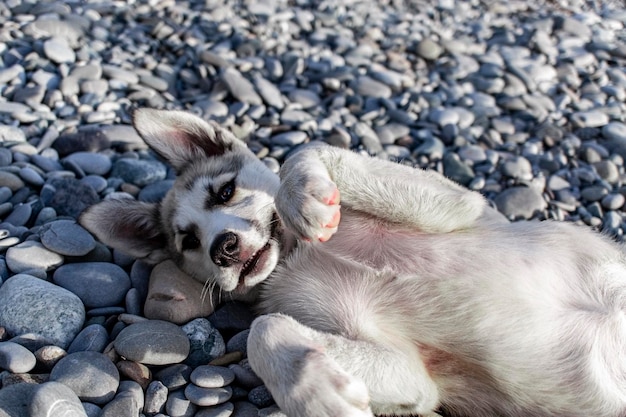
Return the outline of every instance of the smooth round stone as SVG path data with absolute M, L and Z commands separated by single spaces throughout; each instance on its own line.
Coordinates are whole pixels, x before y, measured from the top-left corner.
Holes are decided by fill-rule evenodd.
M 8 249 L 6 253 L 6 261 L 9 268 L 12 272 L 17 273 L 25 272 L 31 270 L 41 270 L 48 271 L 62 264 L 64 260 L 62 256 L 45 248 L 41 243 L 34 241 L 25 241 Z
M 432 110 L 429 116 L 430 122 L 436 123 L 440 126 L 452 125 L 456 125 L 459 121 L 460 118 L 458 113 L 453 109 L 441 108 Z
M 223 355 L 226 349 L 224 340 L 218 330 L 214 328 L 210 321 L 204 318 L 199 318 L 193 320 L 182 327 L 182 331 L 188 336 L 190 343 L 190 351 L 185 363 L 193 367 L 196 367 L 207 363 Z
M 618 210 L 623 207 L 625 202 L 626 202 L 626 198 L 621 194 L 609 194 L 602 198 L 601 202 L 601 206 L 609 210 Z
M 146 390 L 145 399 L 145 403 L 143 411 L 147 414 L 155 414 L 164 411 L 165 405 L 167 401 L 169 391 L 163 383 L 159 381 L 152 381 L 148 386 Z
M 232 417 L 258 417 L 259 409 L 252 404 L 246 401 L 240 401 L 235 403 L 234 404 L 235 408 Z
M 82 402 L 83 407 L 88 417 L 101 417 L 101 415 L 102 409 L 98 406 L 95 404 L 87 402 Z
M 296 102 L 302 105 L 302 109 L 309 109 L 318 106 L 321 102 L 320 96 L 313 91 L 304 89 L 295 89 L 289 92 L 289 98 L 292 102 Z
M 262 100 L 255 90 L 253 84 L 249 81 L 237 70 L 233 67 L 229 67 L 224 69 L 221 75 L 221 79 L 224 83 L 234 98 L 242 102 L 252 105 L 258 105 L 262 104 Z
M 72 342 L 67 350 L 68 353 L 72 353 L 82 351 L 90 351 L 103 352 L 109 341 L 108 331 L 102 325 L 96 324 L 92 324 L 85 327 L 76 337 Z
M 139 415 L 140 406 L 137 399 L 130 393 L 126 391 L 122 391 L 113 398 L 113 400 L 106 404 L 103 408 L 99 417 L 135 417 Z
M 38 362 L 42 364 L 48 370 L 52 369 L 59 360 L 67 355 L 67 351 L 57 346 L 49 345 L 40 348 L 35 351 L 35 356 Z
M 354 88 L 356 93 L 363 96 L 368 97 L 387 98 L 391 97 L 392 93 L 392 89 L 388 86 L 383 83 L 372 78 L 368 76 L 362 76 L 357 78 L 354 84 Z
M 219 330 L 225 333 L 239 332 L 249 329 L 251 324 L 255 317 L 247 304 L 236 301 L 225 303 L 209 317 L 209 319 L 212 325 Z
M 13 192 L 7 187 L 0 187 L 0 204 L 5 203 L 10 200 L 13 195 Z
M 144 316 L 150 319 L 165 320 L 173 323 L 182 324 L 198 317 L 206 317 L 213 312 L 214 303 L 207 299 L 202 299 L 203 289 L 203 284 L 192 278 L 176 267 L 172 261 L 168 260 L 159 264 L 152 269 L 146 301 L 144 307 Z
M 233 403 L 228 402 L 211 407 L 203 408 L 196 413 L 194 417 L 230 417 L 234 411 L 234 407 Z
M 175 364 L 161 370 L 155 374 L 155 379 L 159 380 L 167 387 L 170 392 L 184 387 L 190 380 L 190 375 L 192 371 L 191 367 L 185 364 Z
M 171 393 L 168 398 L 165 409 L 167 414 L 171 417 L 192 417 L 196 414 L 197 406 L 187 399 L 183 391 L 179 390 Z
M 44 52 L 47 58 L 54 62 L 58 64 L 71 63 L 75 62 L 76 58 L 76 55 L 74 51 L 68 44 L 64 39 L 58 38 L 52 38 L 44 42 L 43 47 Z
M 97 152 L 111 147 L 111 141 L 104 128 L 95 129 L 93 128 L 89 128 L 85 129 L 81 129 L 74 133 L 61 134 L 54 142 L 52 146 L 62 157 L 77 152 L 85 151 L 90 152 Z M 138 135 L 131 126 L 125 126 L 136 135 Z
M 229 365 L 229 369 L 231 369 L 235 374 L 235 378 L 236 384 L 246 389 L 251 389 L 263 385 L 263 381 L 257 376 L 251 368 L 247 360 L 243 360 L 238 364 L 233 364 Z
M 276 146 L 295 146 L 299 144 L 304 143 L 308 138 L 307 133 L 302 131 L 289 131 L 274 136 L 270 139 L 272 144 Z
M 32 399 L 38 387 L 36 384 L 24 383 L 19 383 L 3 387 L 0 391 L 0 417 L 31 417 L 29 406 L 32 402 Z
M 474 172 L 471 167 L 459 159 L 457 155 L 453 153 L 444 154 L 443 163 L 444 175 L 456 182 L 465 186 L 468 186 L 475 176 Z
M 0 187 L 5 187 L 9 188 L 12 192 L 16 192 L 25 186 L 24 182 L 19 176 L 6 171 L 0 171 Z
M 0 288 L 0 303 L 3 307 L 0 311 L 0 326 L 4 327 L 10 335 L 36 334 L 49 341 L 49 344 L 56 345 L 65 349 L 80 331 L 84 322 L 85 314 L 83 304 L 75 294 L 48 282 L 28 275 L 18 274 L 7 280 Z
M 103 191 L 108 185 L 107 180 L 101 176 L 95 175 L 88 175 L 80 179 L 80 183 L 91 186 L 95 191 L 99 193 Z
M 86 307 L 95 308 L 102 307 L 115 306 L 121 303 L 131 286 L 130 278 L 124 270 L 115 264 L 100 262 L 87 262 L 83 263 L 66 264 L 60 267 L 54 272 L 53 279 L 54 283 L 75 293 L 82 300 Z
M 507 160 L 502 164 L 501 171 L 504 175 L 514 178 L 519 179 L 526 180 L 530 180 L 533 178 L 532 171 L 532 165 L 526 158 L 518 156 Z
M 226 367 L 207 365 L 201 365 L 194 369 L 190 376 L 190 380 L 196 385 L 203 388 L 219 388 L 228 385 L 234 381 L 235 375 L 233 371 Z
M 611 122 L 602 127 L 602 134 L 604 138 L 608 140 L 621 142 L 626 144 L 626 124 L 619 122 Z
M 249 333 L 249 328 L 236 334 L 229 339 L 226 346 L 227 347 L 226 351 L 227 353 L 236 352 L 241 352 L 245 357 L 247 353 L 247 341 Z
M 90 233 L 81 226 L 72 220 L 58 220 L 43 225 L 40 232 L 41 243 L 48 249 L 62 255 L 71 256 L 81 256 L 85 255 L 94 249 L 96 245 L 96 241 Z
M 158 181 L 148 185 L 142 188 L 137 197 L 138 201 L 148 202 L 152 203 L 161 201 L 169 190 L 173 187 L 174 180 L 167 180 Z
M 36 359 L 34 354 L 24 347 L 16 343 L 10 342 L 0 342 L 0 368 L 7 370 L 13 373 L 26 373 L 33 369 L 36 363 Z
M 537 191 L 533 188 L 521 186 L 516 186 L 507 189 L 498 194 L 494 200 L 497 208 L 502 213 L 508 218 L 513 219 L 524 218 L 522 219 L 531 219 L 537 212 L 541 212 L 546 209 L 547 204 L 540 192 Z
M 4 221 L 11 224 L 15 226 L 25 226 L 29 221 L 32 215 L 32 207 L 30 204 L 26 204 L 20 203 L 15 206 L 10 214 L 6 217 Z
M 581 197 L 585 200 L 591 202 L 599 201 L 608 194 L 608 190 L 602 186 L 598 185 L 593 185 L 584 188 L 581 192 Z
M 34 393 L 29 407 L 30 413 L 30 417 L 49 417 L 53 416 L 74 417 L 88 417 L 80 400 L 74 391 L 62 383 L 51 381 L 38 386 Z
M 112 177 L 118 177 L 129 183 L 142 187 L 155 182 L 165 179 L 167 172 L 166 166 L 157 161 L 122 158 L 114 163 L 110 175 Z
M 151 381 L 152 377 L 150 369 L 145 365 L 141 364 L 137 362 L 125 360 L 119 360 L 116 365 L 122 376 L 123 376 L 129 379 L 140 386 L 141 390 L 145 389 Z
M 106 155 L 89 152 L 76 152 L 68 156 L 63 160 L 74 163 L 82 169 L 86 174 L 95 175 L 106 175 L 111 170 L 112 164 L 111 159 Z
M 619 170 L 615 163 L 609 160 L 605 160 L 593 164 L 599 176 L 608 182 L 612 184 L 617 182 L 620 177 Z
M 114 346 L 117 352 L 126 359 L 131 360 L 148 365 L 164 365 L 182 362 L 188 355 L 190 351 L 190 344 L 189 339 L 183 330 L 178 326 L 168 322 L 157 320 L 149 320 L 132 324 L 122 330 L 119 334 L 114 342 Z
M 42 176 L 33 169 L 29 167 L 25 167 L 20 169 L 19 174 L 20 178 L 29 184 L 34 186 L 39 187 L 43 185 L 45 181 Z
M 189 384 L 185 390 L 185 396 L 194 404 L 201 406 L 212 406 L 226 402 L 232 397 L 232 390 L 230 387 L 214 388 L 205 388 L 199 387 L 193 384 Z
M 258 412 L 258 417 L 288 417 L 275 405 L 269 407 L 261 409 Z
M 571 114 L 571 121 L 577 126 L 582 128 L 587 127 L 600 127 L 604 126 L 609 122 L 609 118 L 607 114 L 598 110 L 590 110 L 588 111 L 578 112 Z
M 444 51 L 442 47 L 438 44 L 429 38 L 425 38 L 419 42 L 416 46 L 415 52 L 421 57 L 427 60 L 436 60 Z
M 72 353 L 63 358 L 55 365 L 50 374 L 50 380 L 64 384 L 73 390 L 82 401 L 86 401 L 101 405 L 110 401 L 114 396 L 118 388 L 120 379 L 118 370 L 108 357 L 101 353 L 90 351 Z
M 56 210 L 50 207 L 44 207 L 37 215 L 35 219 L 35 226 L 40 226 L 49 222 L 57 218 L 57 215 Z
M 267 407 L 275 403 L 271 394 L 265 385 L 261 385 L 250 390 L 248 396 L 248 400 L 253 404 L 258 407 Z
M 284 108 L 284 104 L 282 96 L 280 91 L 275 85 L 275 84 L 262 77 L 261 75 L 257 75 L 253 80 L 258 92 L 267 105 L 275 108 L 276 109 L 281 110 Z

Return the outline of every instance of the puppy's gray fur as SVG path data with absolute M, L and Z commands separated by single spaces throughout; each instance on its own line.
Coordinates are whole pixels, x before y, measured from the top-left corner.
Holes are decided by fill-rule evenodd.
M 182 112 L 138 110 L 134 118 L 135 127 L 150 146 L 169 161 L 180 175 L 161 205 L 109 200 L 86 210 L 80 222 L 104 242 L 153 263 L 170 257 L 191 276 L 239 297 L 256 295 L 260 317 L 253 323 L 248 342 L 249 361 L 289 417 L 365 417 L 373 414 L 433 416 L 439 407 L 458 416 L 562 417 L 622 417 L 626 415 L 626 270 L 623 248 L 586 228 L 557 222 L 505 222 L 495 215 L 482 198 L 435 173 L 418 170 L 326 146 L 312 147 L 296 154 L 283 165 L 279 180 L 239 141 L 219 127 Z

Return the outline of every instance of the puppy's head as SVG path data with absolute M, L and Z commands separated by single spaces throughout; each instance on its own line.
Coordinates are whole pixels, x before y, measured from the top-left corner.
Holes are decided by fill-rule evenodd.
M 218 285 L 223 291 L 245 293 L 268 276 L 277 264 L 281 248 L 282 233 L 274 207 L 274 198 L 279 186 L 279 178 L 251 153 L 245 145 L 225 129 L 185 112 L 142 109 L 133 114 L 133 126 L 151 148 L 169 162 L 177 173 L 177 179 L 161 203 L 145 203 L 132 200 L 106 200 L 87 209 L 80 217 L 79 222 L 104 243 L 145 261 L 155 263 L 170 257 L 185 272 L 201 282 Z

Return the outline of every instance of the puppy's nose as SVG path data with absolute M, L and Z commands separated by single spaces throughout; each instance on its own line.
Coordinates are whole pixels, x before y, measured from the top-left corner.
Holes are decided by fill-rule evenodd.
M 223 267 L 228 267 L 239 261 L 239 255 L 240 253 L 238 237 L 234 232 L 227 232 L 217 236 L 213 242 L 210 249 L 210 254 L 211 258 L 216 265 Z

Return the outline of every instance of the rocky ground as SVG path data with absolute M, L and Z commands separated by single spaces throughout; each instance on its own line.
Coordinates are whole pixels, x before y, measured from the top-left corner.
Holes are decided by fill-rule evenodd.
M 184 109 L 227 126 L 275 171 L 293 147 L 316 140 L 439 172 L 484 195 L 509 219 L 552 219 L 579 223 L 600 230 L 621 242 L 624 238 L 626 131 L 626 9 L 621 1 L 394 1 L 157 1 L 5 1 L 0 4 L 0 341 L 0 416 L 74 415 L 79 416 L 282 416 L 246 361 L 246 335 L 252 316 L 245 305 L 228 301 L 214 309 L 210 299 L 200 302 L 201 285 L 191 281 L 167 262 L 154 268 L 102 245 L 74 221 L 84 208 L 105 198 L 132 198 L 144 201 L 158 201 L 172 184 L 173 171 L 150 152 L 129 125 L 129 111 L 140 106 Z

